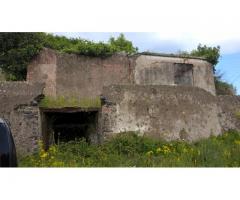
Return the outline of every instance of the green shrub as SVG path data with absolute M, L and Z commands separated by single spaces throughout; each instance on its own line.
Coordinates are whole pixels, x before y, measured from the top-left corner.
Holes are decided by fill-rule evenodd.
M 188 143 L 184 141 L 176 141 L 168 142 L 139 136 L 134 132 L 120 134 L 110 140 L 106 141 L 101 145 L 88 144 L 84 139 L 69 142 L 51 146 L 48 151 L 44 151 L 41 141 L 39 151 L 39 152 L 29 156 L 20 159 L 19 165 L 23 167 L 134 167 L 214 167 L 240 167 L 240 133 L 235 131 L 231 131 L 219 136 L 212 136 L 207 139 L 203 139 L 194 143 Z
M 132 42 L 127 40 L 124 35 L 124 34 L 121 33 L 117 39 L 116 39 L 113 37 L 112 36 L 109 40 L 109 44 L 115 49 L 119 52 L 122 51 L 129 53 L 137 53 L 138 49 L 138 48 L 133 46 Z
M 213 66 L 216 66 L 219 61 L 220 55 L 220 46 L 212 47 L 210 47 L 206 45 L 199 44 L 197 47 L 197 49 L 192 50 L 190 54 L 193 56 L 202 57 L 203 57 L 209 61 Z
M 27 67 L 28 63 L 32 60 L 32 58 L 38 54 L 43 47 L 44 35 L 43 33 L 22 33 L 24 32 L 19 33 L 15 32 L 7 33 L 2 32 L 1 34 L 0 32 L 0 69 L 4 72 L 6 80 L 22 80 L 26 79 L 26 75 Z
M 236 95 L 236 89 L 233 85 L 222 80 L 223 73 L 221 75 L 219 71 L 216 71 L 216 65 L 218 64 L 220 56 L 220 46 L 212 47 L 211 47 L 204 45 L 199 44 L 196 49 L 195 49 L 190 52 L 184 51 L 180 51 L 179 54 L 183 56 L 193 56 L 202 57 L 204 58 L 213 65 L 214 79 L 216 90 L 216 94 L 219 95 Z
M 127 53 L 135 53 L 137 50 L 137 48 L 133 47 L 133 44 L 125 38 L 122 33 L 117 39 L 111 37 L 108 43 L 90 41 L 79 38 L 67 38 L 63 36 L 55 36 L 51 34 L 43 33 L 33 33 L 29 32 L 25 33 L 23 32 L 21 33 L 0 33 L 0 69 L 3 70 L 7 80 L 25 80 L 26 78 L 27 66 L 32 59 L 44 48 L 49 48 L 65 53 L 72 53 L 89 56 L 93 56 L 104 57 L 113 55 L 114 53 L 123 51 Z
M 216 94 L 219 95 L 236 95 L 236 87 L 235 89 L 233 85 L 221 80 L 220 78 L 216 77 L 215 76 L 215 80 Z

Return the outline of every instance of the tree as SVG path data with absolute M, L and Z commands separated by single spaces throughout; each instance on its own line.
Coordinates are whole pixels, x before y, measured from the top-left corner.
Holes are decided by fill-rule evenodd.
M 199 44 L 196 50 L 192 50 L 190 54 L 190 55 L 194 56 L 203 57 L 209 61 L 213 66 L 213 70 L 215 73 L 216 69 L 215 71 L 215 66 L 218 64 L 220 56 L 220 46 L 212 47 L 207 47 L 209 46 Z
M 110 37 L 109 42 L 111 46 L 115 48 L 117 52 L 123 51 L 129 53 L 136 53 L 138 50 L 138 48 L 133 46 L 132 42 L 128 40 L 125 38 L 124 34 L 121 33 L 117 39 L 113 38 L 115 37 Z
M 25 80 L 26 78 L 27 66 L 34 56 L 36 56 L 43 47 L 50 48 L 56 50 L 60 52 L 73 53 L 89 56 L 96 56 L 103 57 L 110 56 L 116 52 L 124 51 L 128 53 L 133 53 L 137 52 L 137 48 L 133 47 L 132 42 L 127 40 L 122 33 L 117 39 L 111 37 L 108 43 L 90 41 L 79 38 L 78 39 L 72 38 L 67 38 L 64 36 L 55 36 L 51 34 L 43 33 L 23 33 L 0 33 L 0 70 L 2 70 L 7 80 Z
M 44 34 L 42 33 L 0 33 L 0 68 L 3 72 L 4 73 L 7 80 L 24 80 L 26 77 L 26 69 L 28 64 L 33 57 L 39 53 L 43 46 L 42 46 L 44 38 Z
M 197 49 L 191 51 L 190 54 L 192 56 L 204 57 L 206 59 L 213 65 L 214 78 L 216 90 L 217 95 L 234 95 L 236 94 L 236 90 L 232 84 L 227 83 L 227 82 L 222 80 L 222 74 L 218 73 L 220 72 L 217 73 L 215 68 L 219 61 L 220 55 L 220 46 L 212 47 L 207 47 L 209 46 L 199 44 L 197 48 Z M 186 55 L 186 51 L 184 54 Z

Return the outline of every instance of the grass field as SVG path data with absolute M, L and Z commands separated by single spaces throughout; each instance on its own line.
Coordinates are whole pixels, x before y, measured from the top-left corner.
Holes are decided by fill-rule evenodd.
M 99 146 L 97 145 L 89 144 L 84 140 L 74 141 L 51 146 L 48 151 L 44 151 L 41 142 L 39 144 L 39 152 L 33 155 L 22 158 L 19 161 L 20 167 L 240 167 L 240 133 L 235 131 L 231 131 L 219 136 L 215 136 L 190 144 L 183 141 L 175 141 L 171 142 L 159 141 L 144 137 L 140 137 L 133 133 L 123 133 Z

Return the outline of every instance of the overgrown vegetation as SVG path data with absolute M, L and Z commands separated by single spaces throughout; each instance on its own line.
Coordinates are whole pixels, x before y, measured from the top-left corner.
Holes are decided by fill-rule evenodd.
M 184 51 L 180 51 L 179 54 L 183 56 L 191 56 L 200 57 L 204 58 L 213 65 L 213 70 L 215 74 L 215 70 L 216 72 L 215 66 L 218 64 L 220 56 L 220 46 L 212 47 L 207 46 L 205 45 L 199 44 L 196 49 L 194 49 L 190 52 Z
M 77 39 L 71 38 L 69 39 L 63 36 L 54 36 L 50 34 L 46 34 L 45 39 L 43 46 L 49 48 L 57 50 L 61 52 L 68 53 L 72 53 L 89 56 L 98 57 L 105 57 L 110 56 L 115 53 L 118 52 L 134 53 L 136 53 L 138 49 L 134 47 L 131 41 L 129 41 L 125 38 L 124 34 L 120 34 L 118 38 L 110 37 L 108 43 L 100 42 L 95 42 L 79 38 Z
M 218 64 L 220 56 L 220 46 L 212 47 L 207 47 L 209 46 L 199 44 L 197 48 L 197 49 L 191 51 L 191 55 L 194 56 L 204 57 L 213 65 L 213 69 L 215 73 L 215 66 Z
M 233 85 L 222 80 L 217 76 L 213 77 L 215 78 L 215 82 L 216 92 L 217 95 L 236 95 L 236 89 Z
M 27 66 L 29 63 L 40 51 L 43 47 L 54 49 L 60 52 L 67 53 L 72 53 L 89 56 L 93 56 L 104 57 L 109 56 L 117 52 L 126 52 L 130 54 L 138 52 L 138 48 L 133 46 L 132 42 L 127 40 L 123 34 L 116 38 L 111 37 L 107 43 L 101 42 L 95 42 L 86 40 L 79 38 L 67 38 L 63 36 L 55 36 L 51 34 L 43 33 L 22 33 L 0 33 L 0 69 L 4 72 L 4 77 L 8 80 L 25 80 L 26 76 Z M 234 87 L 230 84 L 222 80 L 221 76 L 217 76 L 215 67 L 219 61 L 220 55 L 220 46 L 212 47 L 207 46 L 199 44 L 196 49 L 195 49 L 190 52 L 180 52 L 181 55 L 188 56 L 193 56 L 202 57 L 206 58 L 209 62 L 213 64 L 213 71 L 215 74 L 215 83 L 217 91 L 217 94 L 226 95 L 232 95 L 236 94 Z
M 94 42 L 79 38 L 75 39 L 71 38 L 67 38 L 63 36 L 55 36 L 50 34 L 44 33 L 25 33 L 21 32 L 19 33 L 0 33 L 0 69 L 2 69 L 6 76 L 7 80 L 26 80 L 26 68 L 29 63 L 40 51 L 43 47 L 54 49 L 60 52 L 72 53 L 84 55 L 89 56 L 95 56 L 104 57 L 109 56 L 117 52 L 123 51 L 127 53 L 133 53 L 137 52 L 137 48 L 134 47 L 131 41 L 128 41 L 122 33 L 117 39 L 111 37 L 107 43 L 101 42 Z
M 4 73 L 7 80 L 24 80 L 26 76 L 26 67 L 31 59 L 36 55 L 37 55 L 42 48 L 43 47 L 42 42 L 43 44 L 43 34 L 41 33 L 18 33 L 12 32 L 14 33 L 0 33 L 0 68 Z
M 20 159 L 19 165 L 22 167 L 240 167 L 240 133 L 235 131 L 231 131 L 220 136 L 211 136 L 211 137 L 192 144 L 182 141 L 167 142 L 155 140 L 145 137 L 140 137 L 133 133 L 123 133 L 106 142 L 101 146 L 89 144 L 84 140 L 74 141 L 51 146 L 48 151 L 44 151 L 42 143 L 40 143 L 40 148 L 38 153 Z
M 63 96 L 60 96 L 55 98 L 50 96 L 45 96 L 41 101 L 39 105 L 39 107 L 46 108 L 61 108 L 68 107 L 75 108 L 73 107 L 88 108 L 97 108 L 101 107 L 101 101 L 99 97 L 93 98 L 83 98 L 79 99 L 75 97 L 69 97 L 67 98 Z
M 212 47 L 207 46 L 205 45 L 199 44 L 196 49 L 195 49 L 190 52 L 183 51 L 182 53 L 180 50 L 180 55 L 189 56 L 189 55 L 192 56 L 202 57 L 204 58 L 213 65 L 214 78 L 216 89 L 216 94 L 219 95 L 236 95 L 236 90 L 233 86 L 232 84 L 227 83 L 227 82 L 222 80 L 222 74 L 217 73 L 216 69 L 216 65 L 218 64 L 220 56 L 220 46 Z

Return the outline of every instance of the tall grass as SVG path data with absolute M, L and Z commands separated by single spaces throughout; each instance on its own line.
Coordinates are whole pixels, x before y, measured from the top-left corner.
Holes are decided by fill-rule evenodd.
M 166 141 L 155 140 L 145 137 L 140 137 L 133 133 L 123 133 L 99 146 L 97 145 L 89 144 L 84 140 L 73 141 L 51 146 L 47 152 L 44 151 L 40 142 L 40 151 L 33 155 L 25 157 L 21 159 L 19 165 L 23 167 L 240 167 L 240 132 L 232 131 L 219 136 L 213 136 L 207 139 L 204 139 L 195 143 L 189 143 L 182 141 L 164 142 Z

